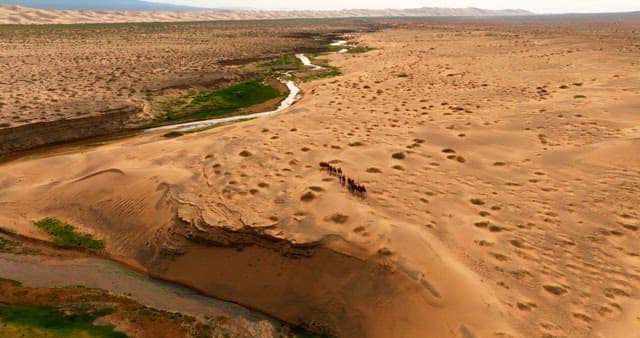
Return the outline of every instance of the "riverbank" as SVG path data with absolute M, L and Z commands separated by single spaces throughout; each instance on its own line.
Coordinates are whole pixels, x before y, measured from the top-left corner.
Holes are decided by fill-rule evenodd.
M 200 294 L 182 286 L 154 279 L 129 269 L 121 264 L 90 255 L 82 251 L 59 249 L 41 242 L 25 240 L 13 236 L 0 234 L 0 322 L 3 326 L 0 332 L 17 334 L 28 332 L 44 337 L 55 334 L 64 327 L 65 334 L 88 334 L 92 336 L 102 336 L 100 332 L 113 332 L 109 337 L 116 337 L 120 331 L 128 336 L 143 337 L 187 337 L 196 332 L 203 336 L 260 337 L 296 337 L 296 332 L 304 332 L 233 303 L 223 302 Z M 29 317 L 45 311 L 50 319 L 59 315 L 54 324 Z M 72 316 L 88 316 L 95 314 L 88 323 L 77 323 Z M 16 311 L 20 312 L 21 320 L 15 321 Z

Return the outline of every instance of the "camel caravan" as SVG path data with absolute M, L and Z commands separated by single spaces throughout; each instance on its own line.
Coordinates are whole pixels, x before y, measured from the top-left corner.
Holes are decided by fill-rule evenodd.
M 367 191 L 363 184 L 359 184 L 353 179 L 347 177 L 343 173 L 341 168 L 334 167 L 330 163 L 324 162 L 320 162 L 320 166 L 321 170 L 326 170 L 330 175 L 338 177 L 340 182 L 342 186 L 347 186 L 349 192 L 360 198 L 365 198 Z

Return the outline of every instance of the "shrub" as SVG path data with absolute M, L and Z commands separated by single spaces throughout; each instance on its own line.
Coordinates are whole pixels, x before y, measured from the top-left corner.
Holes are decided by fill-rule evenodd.
M 402 152 L 399 152 L 392 154 L 392 158 L 400 160 L 402 160 L 406 158 L 406 155 Z
M 315 199 L 316 195 L 313 192 L 309 191 L 307 192 L 301 196 L 301 201 L 308 202 L 309 202 Z
M 331 219 L 332 221 L 339 224 L 345 223 L 348 219 L 348 216 L 337 213 L 333 215 L 332 214 Z
M 484 205 L 485 203 L 481 199 L 473 198 L 475 199 L 471 199 L 470 202 L 475 205 Z

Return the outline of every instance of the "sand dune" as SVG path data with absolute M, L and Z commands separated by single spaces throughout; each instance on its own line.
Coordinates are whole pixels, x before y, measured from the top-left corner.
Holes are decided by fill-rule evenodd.
M 368 53 L 331 55 L 330 59 L 345 75 L 303 84 L 304 98 L 285 113 L 170 139 L 152 133 L 89 149 L 46 157 L 23 159 L 0 165 L 0 225 L 28 236 L 45 237 L 31 222 L 52 215 L 106 240 L 108 253 L 133 259 L 152 274 L 187 284 L 208 294 L 257 309 L 290 322 L 351 337 L 637 337 L 640 311 L 640 158 L 636 155 L 640 132 L 640 75 L 637 71 L 638 37 L 632 34 L 639 22 L 608 24 L 580 21 L 568 23 L 409 24 L 379 32 L 353 35 L 355 42 L 378 48 Z M 348 193 L 335 178 L 318 169 L 319 161 L 330 161 L 369 189 L 366 200 Z
M 520 10 L 508 10 L 498 11 L 473 8 L 424 8 L 400 10 L 352 10 L 330 11 L 265 11 L 261 10 L 241 11 L 213 11 L 177 12 L 159 11 L 155 12 L 133 11 L 98 11 L 76 10 L 57 10 L 37 9 L 12 5 L 0 5 L 0 24 L 61 24 L 94 23 L 139 22 L 168 22 L 191 21 L 232 20 L 276 19 L 299 18 L 334 18 L 357 17 L 390 17 L 447 16 L 485 16 L 508 15 L 525 15 L 531 13 Z

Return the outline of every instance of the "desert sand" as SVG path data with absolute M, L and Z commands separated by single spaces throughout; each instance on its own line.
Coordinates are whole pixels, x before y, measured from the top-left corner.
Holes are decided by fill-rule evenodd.
M 58 217 L 106 241 L 106 253 L 161 278 L 182 283 L 217 298 L 236 302 L 293 324 L 346 337 L 637 337 L 640 330 L 640 114 L 639 36 L 640 20 L 633 17 L 616 21 L 590 19 L 462 22 L 405 21 L 383 31 L 345 36 L 352 42 L 377 48 L 362 54 L 335 54 L 327 57 L 344 75 L 302 84 L 303 99 L 281 114 L 168 139 L 153 133 L 115 141 L 103 146 L 22 158 L 0 165 L 0 226 L 23 235 L 48 240 L 33 222 L 44 217 Z M 327 161 L 367 187 L 366 199 L 350 194 L 336 179 L 318 167 L 320 161 Z
M 477 8 L 448 8 L 426 7 L 410 9 L 397 9 L 377 10 L 355 9 L 328 11 L 308 10 L 218 10 L 189 12 L 181 11 L 174 12 L 170 11 L 101 11 L 79 10 L 61 10 L 39 9 L 13 5 L 0 5 L 0 24 L 22 25 L 27 24 L 63 24 L 96 23 L 151 22 L 176 22 L 226 20 L 274 20 L 304 18 L 402 17 L 466 16 L 512 16 L 527 15 L 532 13 L 522 10 L 488 10 Z

